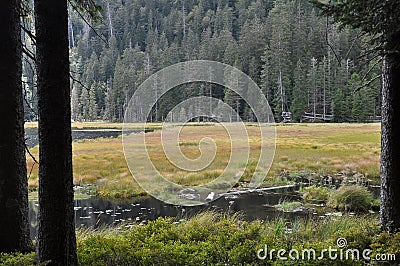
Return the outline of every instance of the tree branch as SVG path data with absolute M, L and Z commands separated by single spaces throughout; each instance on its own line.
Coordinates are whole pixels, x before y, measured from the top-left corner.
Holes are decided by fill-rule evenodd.
M 30 178 L 35 165 L 36 165 L 36 162 L 34 162 L 31 167 L 31 168 L 29 172 L 28 179 Z
M 78 14 L 81 18 L 94 32 L 108 47 L 108 42 L 104 37 L 100 35 L 97 31 L 87 20 L 79 10 L 78 6 L 75 5 L 71 2 L 73 1 L 68 0 L 69 3 Z
M 36 60 L 35 56 L 32 52 L 25 48 L 25 46 L 23 46 L 22 49 L 23 54 L 24 54 L 29 57 L 29 58 L 35 62 Z
M 357 40 L 365 35 L 365 33 L 362 33 L 358 35 L 354 38 L 353 39 L 351 42 L 351 45 L 348 50 L 346 54 L 345 58 L 348 58 L 351 51 L 355 44 L 355 43 Z
M 71 75 L 71 72 L 70 74 L 70 78 L 71 78 L 73 82 L 76 82 L 89 92 L 91 90 L 86 86 L 85 86 L 82 82 Z
M 38 117 L 38 115 L 34 109 L 33 109 L 28 101 L 26 95 L 27 97 L 27 92 L 24 88 L 24 95 L 23 99 L 28 108 L 33 112 L 36 117 Z M 25 83 L 27 82 L 22 82 Z
M 326 29 L 325 34 L 326 32 L 325 36 L 326 42 L 328 46 L 332 51 L 334 54 L 336 59 L 337 59 L 339 67 L 341 66 L 341 61 L 333 47 L 330 43 L 329 41 L 328 34 L 329 18 L 330 17 L 326 16 Z
M 24 146 L 26 151 L 33 160 L 34 162 L 30 170 L 28 178 L 30 178 L 35 165 L 36 164 L 40 165 L 39 164 L 39 163 L 29 150 L 25 142 L 24 141 Z
M 378 76 L 377 76 L 370 80 L 366 83 L 358 87 L 352 91 L 352 95 L 353 94 L 368 86 L 381 77 L 379 74 Z
M 366 73 L 362 79 L 362 81 L 365 81 L 370 72 L 376 67 L 374 66 L 376 66 L 383 61 L 381 60 L 383 59 L 380 59 L 376 62 L 375 62 L 373 66 L 369 68 L 369 69 Z
M 28 153 L 35 163 L 39 164 L 39 163 L 29 150 L 25 142 L 24 145 L 24 146 L 27 153 Z
M 34 36 L 34 34 L 29 30 L 21 23 L 21 25 L 20 25 L 22 30 L 29 36 L 32 41 L 35 46 L 36 44 L 36 36 Z

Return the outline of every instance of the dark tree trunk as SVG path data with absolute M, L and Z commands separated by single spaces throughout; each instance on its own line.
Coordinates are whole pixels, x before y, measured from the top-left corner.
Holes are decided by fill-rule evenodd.
M 19 0 L 2 0 L 0 3 L 0 110 L 1 120 L 0 145 L 0 252 L 23 251 L 27 251 L 30 245 L 28 217 L 27 180 L 26 161 L 24 143 L 24 120 L 23 100 L 21 76 L 21 46 L 19 17 L 19 10 L 20 4 Z
M 382 124 L 382 139 L 381 143 L 382 147 L 381 162 L 381 207 L 380 212 L 382 229 L 388 231 L 393 231 L 400 228 L 400 140 L 400 55 L 396 53 L 385 55 L 383 67 L 383 89 Z
M 73 199 L 72 152 L 71 127 L 70 86 L 69 77 L 69 64 L 67 6 L 67 0 L 35 0 L 36 44 L 38 79 L 39 140 L 39 156 L 40 160 L 39 171 L 38 257 L 40 262 L 51 261 L 51 265 L 77 265 Z

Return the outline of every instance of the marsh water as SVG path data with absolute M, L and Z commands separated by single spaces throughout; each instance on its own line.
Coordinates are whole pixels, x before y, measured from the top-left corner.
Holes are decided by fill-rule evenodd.
M 122 130 L 118 129 L 72 129 L 72 137 L 73 141 L 77 141 L 85 139 L 108 138 L 116 138 L 122 134 Z M 38 128 L 26 128 L 25 131 L 25 137 L 27 148 L 31 148 L 39 144 L 38 137 Z M 138 133 L 143 131 L 141 130 L 129 130 L 125 132 L 132 133 Z M 146 128 L 145 132 L 149 132 L 154 130 L 147 130 Z
M 214 201 L 202 206 L 189 207 L 170 205 L 151 197 L 134 200 L 127 202 L 116 202 L 93 198 L 79 200 L 75 200 L 75 221 L 76 227 L 81 227 L 96 228 L 116 225 L 125 222 L 145 223 L 148 221 L 157 219 L 159 217 L 174 217 L 176 223 L 182 219 L 188 218 L 204 211 L 209 210 L 226 213 L 235 213 L 240 212 L 244 220 L 270 220 L 279 217 L 294 219 L 297 217 L 304 217 L 311 214 L 302 211 L 296 212 L 286 212 L 278 211 L 272 206 L 280 203 L 284 201 L 295 201 L 301 199 L 294 191 L 283 191 L 279 193 L 263 192 L 257 192 L 237 194 L 227 194 Z M 36 235 L 38 205 L 37 201 L 29 201 L 30 210 L 29 214 L 31 230 L 31 236 L 33 240 Z
M 97 228 L 107 226 L 113 226 L 125 222 L 133 222 L 139 224 L 162 217 L 173 217 L 177 223 L 182 219 L 188 218 L 204 211 L 209 210 L 226 213 L 240 213 L 243 219 L 250 221 L 255 220 L 270 220 L 278 217 L 284 217 L 290 219 L 311 215 L 307 212 L 302 211 L 292 212 L 287 212 L 277 211 L 273 206 L 284 201 L 295 201 L 300 200 L 300 196 L 294 192 L 295 187 L 284 187 L 280 189 L 267 191 L 238 192 L 228 193 L 215 200 L 203 206 L 188 207 L 178 206 L 167 204 L 152 197 L 148 197 L 125 202 L 116 202 L 94 198 L 82 199 L 74 201 L 75 219 L 76 228 L 80 227 Z M 110 129 L 91 129 L 89 130 L 72 130 L 72 137 L 74 141 L 89 139 L 117 137 L 122 134 L 122 130 Z M 29 201 L 29 215 L 31 234 L 33 240 L 36 236 L 38 205 L 38 201 Z M 37 129 L 27 129 L 25 135 L 27 146 L 32 147 L 38 145 Z M 132 134 L 140 131 L 132 130 Z

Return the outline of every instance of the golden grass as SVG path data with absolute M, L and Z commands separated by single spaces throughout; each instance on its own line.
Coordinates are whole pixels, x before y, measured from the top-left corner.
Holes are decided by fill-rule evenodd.
M 277 147 L 275 159 L 270 172 L 270 176 L 276 175 L 283 170 L 291 172 L 301 171 L 305 169 L 315 171 L 322 172 L 326 174 L 334 174 L 344 170 L 348 171 L 352 171 L 363 174 L 371 178 L 379 178 L 380 132 L 380 124 L 292 124 L 294 125 L 277 126 Z
M 295 175 L 300 172 L 311 174 L 329 174 L 333 175 L 344 171 L 348 173 L 360 173 L 377 182 L 379 175 L 380 135 L 380 124 L 286 124 L 284 125 L 277 125 L 276 154 L 270 171 L 265 181 L 265 185 L 272 184 L 274 179 L 281 178 L 283 172 Z M 135 196 L 144 193 L 132 178 L 126 163 L 122 148 L 122 138 L 114 139 L 101 139 L 73 142 L 74 184 L 81 185 L 88 183 L 95 184 L 98 195 L 108 197 L 124 197 Z M 206 135 L 215 139 L 217 148 L 217 156 L 210 166 L 204 171 L 188 174 L 189 173 L 177 168 L 168 161 L 163 151 L 160 140 L 160 130 L 146 134 L 146 140 L 150 157 L 160 173 L 168 179 L 182 185 L 199 185 L 209 182 L 221 173 L 227 164 L 229 157 L 230 147 L 226 132 L 219 127 L 211 125 L 206 126 L 194 126 L 184 127 L 184 133 L 179 143 L 184 155 L 190 158 L 197 158 L 200 154 L 197 143 Z M 247 128 L 251 145 L 250 162 L 241 181 L 249 181 L 256 166 L 260 141 L 257 127 L 249 126 Z M 28 181 L 30 189 L 37 187 L 37 166 L 36 164 Z M 91 127 L 119 127 L 119 125 L 104 123 L 91 123 Z M 27 155 L 28 160 L 27 165 L 29 172 L 33 164 L 32 159 Z M 30 150 L 37 157 L 38 147 Z M 82 123 L 78 126 L 88 127 L 89 123 Z

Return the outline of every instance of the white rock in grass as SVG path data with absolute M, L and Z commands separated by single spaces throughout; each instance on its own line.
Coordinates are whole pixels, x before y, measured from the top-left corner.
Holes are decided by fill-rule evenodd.
M 212 191 L 206 198 L 206 200 L 210 201 L 213 200 L 213 199 L 215 195 L 214 191 L 213 193 Z

